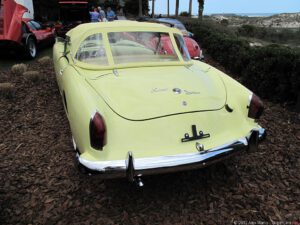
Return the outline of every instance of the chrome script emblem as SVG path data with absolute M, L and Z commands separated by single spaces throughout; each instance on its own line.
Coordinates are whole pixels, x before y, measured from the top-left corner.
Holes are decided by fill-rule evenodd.
M 175 94 L 181 94 L 182 92 L 183 91 L 179 88 L 174 88 L 173 91 Z
M 185 94 L 188 95 L 199 95 L 200 93 L 201 92 L 191 91 L 184 90 Z
M 168 88 L 153 88 L 151 92 L 152 93 L 157 93 L 164 92 L 168 91 Z

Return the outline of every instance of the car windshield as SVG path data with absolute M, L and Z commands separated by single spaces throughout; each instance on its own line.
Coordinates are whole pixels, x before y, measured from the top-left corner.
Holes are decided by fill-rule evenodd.
M 168 33 L 152 32 L 114 32 L 108 34 L 109 41 L 113 57 L 114 63 L 117 64 L 131 63 L 142 62 L 162 62 L 179 61 L 178 55 L 176 53 L 170 37 Z
M 174 27 L 180 30 L 181 30 L 185 31 L 186 29 L 185 27 L 180 21 L 172 19 L 160 18 L 162 19 L 158 19 L 158 21 L 163 22 L 169 23 L 174 25 Z

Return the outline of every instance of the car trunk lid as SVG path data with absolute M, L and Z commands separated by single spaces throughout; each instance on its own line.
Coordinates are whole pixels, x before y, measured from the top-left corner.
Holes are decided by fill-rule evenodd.
M 141 68 L 121 69 L 114 73 L 94 79 L 88 79 L 89 84 L 93 87 L 115 113 L 129 120 L 146 120 L 178 114 L 205 111 L 219 110 L 225 105 L 226 99 L 226 91 L 223 83 L 220 77 L 216 75 L 208 75 L 203 72 L 195 72 L 185 66 L 167 67 L 147 67 Z

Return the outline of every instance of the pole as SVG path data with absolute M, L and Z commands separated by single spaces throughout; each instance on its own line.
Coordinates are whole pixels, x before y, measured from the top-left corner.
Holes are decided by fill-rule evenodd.
M 190 0 L 189 3 L 189 16 L 192 17 L 192 0 Z
M 152 0 L 152 18 L 154 18 L 154 17 L 155 9 L 154 11 L 155 5 L 155 0 Z
M 167 0 L 167 16 L 170 17 L 170 0 Z
M 139 17 L 142 17 L 143 15 L 142 4 L 142 0 L 139 0 Z

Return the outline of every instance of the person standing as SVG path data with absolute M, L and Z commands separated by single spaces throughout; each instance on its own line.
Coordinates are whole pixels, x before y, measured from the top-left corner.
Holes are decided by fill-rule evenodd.
M 90 16 L 91 22 L 99 22 L 99 19 L 100 15 L 97 9 L 98 8 L 94 8 L 93 6 L 92 11 L 88 12 L 90 13 Z
M 108 7 L 107 10 L 107 20 L 109 21 L 113 21 L 114 20 L 116 16 L 115 12 L 110 8 L 112 7 Z
M 100 18 L 100 21 L 105 22 L 106 20 L 106 16 L 104 10 L 102 10 L 102 9 L 99 5 L 98 10 Z

